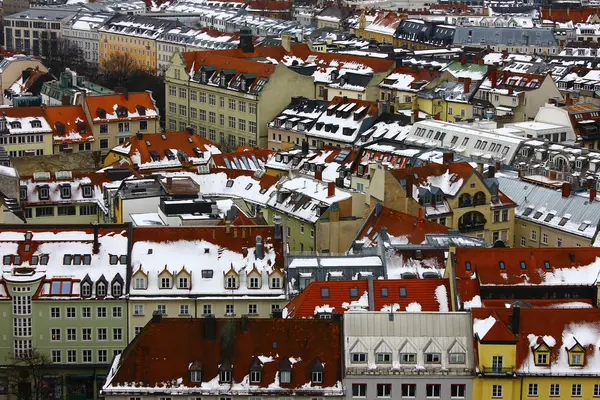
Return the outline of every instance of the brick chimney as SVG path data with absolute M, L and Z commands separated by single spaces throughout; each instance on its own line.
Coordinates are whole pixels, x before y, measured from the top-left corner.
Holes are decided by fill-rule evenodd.
M 454 160 L 454 153 L 452 152 L 444 152 L 443 155 L 443 164 L 449 164 L 453 162 Z
M 496 88 L 497 78 L 497 69 L 495 65 L 488 65 L 488 77 L 490 80 L 492 89 Z
M 471 78 L 464 78 L 464 90 L 463 88 L 464 93 L 468 93 L 470 92 Z
M 322 179 L 322 171 L 318 170 L 316 170 L 315 173 L 315 179 L 321 181 Z
M 593 188 L 590 188 L 589 196 L 590 194 L 589 201 L 590 203 L 594 202 L 596 200 L 597 192 L 596 188 L 591 187 Z
M 572 186 L 570 183 L 566 182 L 564 182 L 562 186 L 562 197 L 564 198 L 568 198 L 570 195 L 571 194 Z
M 328 182 L 328 193 L 327 197 L 333 197 L 335 194 L 335 182 Z

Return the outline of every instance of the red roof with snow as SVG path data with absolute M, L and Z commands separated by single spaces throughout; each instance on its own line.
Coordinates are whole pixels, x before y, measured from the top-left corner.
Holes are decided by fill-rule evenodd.
M 315 281 L 311 283 L 299 294 L 290 301 L 286 307 L 288 314 L 288 318 L 311 318 L 321 312 L 343 313 L 349 308 L 357 307 L 368 310 L 368 280 L 342 280 L 340 281 Z M 413 304 L 409 309 L 415 310 L 420 306 L 420 311 L 447 311 L 449 302 L 448 279 L 407 279 L 373 280 L 373 302 L 375 311 L 391 309 L 395 311 L 406 311 L 407 306 L 412 303 L 416 303 L 420 305 Z M 443 305 L 439 303 L 436 291 L 440 294 Z

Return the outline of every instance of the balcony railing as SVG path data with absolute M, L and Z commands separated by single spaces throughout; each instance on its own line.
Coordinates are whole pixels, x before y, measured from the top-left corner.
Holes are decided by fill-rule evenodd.
M 485 223 L 483 222 L 481 223 L 474 223 L 459 225 L 458 227 L 459 231 L 463 233 L 470 232 L 480 231 L 484 230 Z
M 513 366 L 509 367 L 494 367 L 496 366 L 488 367 L 484 366 L 480 369 L 481 374 L 488 375 L 513 375 L 515 370 Z

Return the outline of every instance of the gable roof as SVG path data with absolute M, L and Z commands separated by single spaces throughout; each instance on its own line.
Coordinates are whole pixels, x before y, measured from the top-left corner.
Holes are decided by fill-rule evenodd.
M 208 164 L 212 154 L 220 154 L 220 150 L 211 142 L 207 139 L 190 131 L 180 131 L 178 132 L 155 133 L 143 134 L 139 133 L 131 137 L 125 142 L 111 149 L 111 152 L 129 156 L 133 164 L 138 166 L 140 170 L 154 169 L 177 168 L 183 167 L 186 162 L 192 165 L 203 164 Z
M 43 107 L 43 112 L 47 120 L 53 131 L 53 138 L 54 144 L 70 143 L 93 142 L 94 138 L 93 132 L 88 122 L 84 111 L 81 105 L 73 106 L 61 106 Z
M 341 364 L 341 330 L 339 322 L 330 320 L 222 319 L 163 319 L 159 323 L 148 323 L 113 365 L 114 376 L 109 376 L 103 391 L 107 393 L 137 392 L 141 388 L 148 392 L 179 393 L 183 390 L 187 393 L 236 394 L 245 395 L 274 393 L 278 394 L 303 393 L 310 396 L 325 393 L 338 396 L 343 395 Z M 219 384 L 218 379 L 220 366 L 231 365 L 233 383 Z M 203 384 L 191 382 L 189 368 L 194 363 L 201 366 Z M 280 383 L 278 377 L 280 365 L 291 368 L 291 384 Z M 249 371 L 252 366 L 262 369 L 261 383 L 249 384 Z M 317 361 L 319 370 L 323 372 L 323 384 L 311 384 L 311 374 Z M 180 380 L 180 384 L 165 388 L 162 383 Z M 207 338 L 211 333 L 214 332 L 214 339 Z
M 379 280 L 375 279 L 373 283 L 373 293 L 368 293 L 368 280 L 313 281 L 299 294 L 286 305 L 284 315 L 288 318 L 311 318 L 320 313 L 342 313 L 350 309 L 370 310 L 370 301 L 374 302 L 372 311 L 385 311 L 389 312 L 404 311 L 448 311 L 448 298 L 449 288 L 447 279 L 395 279 Z M 350 289 L 357 289 L 358 296 L 350 297 Z M 328 289 L 328 297 L 322 297 L 322 289 Z M 401 288 L 403 288 L 403 295 L 401 296 Z
M 120 93 L 101 95 L 86 96 L 85 99 L 88 111 L 92 119 L 92 123 L 112 122 L 117 121 L 140 120 L 159 119 L 159 114 L 153 98 L 149 92 L 141 92 L 139 93 Z M 116 110 L 120 107 L 125 107 L 127 110 L 127 116 L 119 117 Z M 106 116 L 99 116 L 98 110 L 104 110 Z
M 442 164 L 432 163 L 422 166 L 404 169 L 398 169 L 390 171 L 394 177 L 404 183 L 403 187 L 406 187 L 406 179 L 410 176 L 414 176 L 413 193 L 409 193 L 408 196 L 412 196 L 415 200 L 418 200 L 418 192 L 417 187 L 438 188 L 447 196 L 454 197 L 460 190 L 472 174 L 478 174 L 475 168 L 466 162 L 454 162 L 456 163 Z
M 571 285 L 575 286 L 582 285 L 594 286 L 598 280 L 600 273 L 600 249 L 592 247 L 586 248 L 562 248 L 555 248 L 457 248 L 455 257 L 456 263 L 455 271 L 457 279 L 478 279 L 481 285 Z M 470 271 L 466 269 L 466 262 L 470 262 Z M 504 269 L 499 266 L 502 261 Z

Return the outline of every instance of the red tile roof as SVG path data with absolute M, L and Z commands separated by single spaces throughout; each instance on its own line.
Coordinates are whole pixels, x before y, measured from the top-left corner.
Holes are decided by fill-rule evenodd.
M 258 11 L 262 12 L 266 11 L 271 12 L 290 12 L 293 4 L 289 1 L 282 0 L 282 1 L 256 0 L 252 0 L 247 3 L 247 12 L 254 12 Z
M 7 107 L 0 110 L 1 114 L 7 117 L 14 118 L 39 117 L 45 117 L 41 106 L 33 106 L 31 107 Z
M 312 318 L 316 313 L 314 309 L 327 305 L 331 308 L 333 313 L 342 313 L 349 307 L 344 308 L 344 303 L 351 303 L 358 300 L 368 289 L 368 280 L 343 280 L 341 281 L 315 281 L 311 283 L 299 294 L 290 301 L 286 307 L 288 314 L 288 318 Z M 373 280 L 373 292 L 374 310 L 379 311 L 386 306 L 399 305 L 398 311 L 405 311 L 409 304 L 415 302 L 420 304 L 422 311 L 440 311 L 440 306 L 436 297 L 436 289 L 440 286 L 446 287 L 446 301 L 448 302 L 449 287 L 447 279 L 399 279 Z M 321 297 L 321 288 L 329 288 L 329 297 L 325 298 Z M 358 288 L 358 297 L 350 298 L 350 288 Z M 407 297 L 400 297 L 400 288 L 405 288 Z M 387 297 L 383 297 L 382 288 L 387 288 Z
M 535 285 L 557 283 L 547 281 L 547 274 L 557 272 L 557 280 L 561 274 L 559 270 L 580 267 L 585 267 L 598 261 L 600 254 L 600 248 L 587 248 L 456 248 L 456 278 L 470 280 L 475 275 L 482 285 L 511 285 L 520 284 Z M 597 269 L 594 276 L 589 276 L 590 285 L 593 285 L 598 277 Z M 467 270 L 466 262 L 470 262 L 471 270 Z M 563 284 L 569 284 L 567 275 Z M 500 266 L 500 262 L 504 262 L 504 270 Z M 583 284 L 578 281 L 570 284 Z M 549 268 L 544 264 L 549 261 Z
M 148 133 L 142 134 L 141 139 L 137 134 L 132 136 L 125 142 L 111 150 L 120 154 L 126 154 L 130 157 L 139 152 L 139 164 L 151 163 L 153 160 L 150 152 L 152 151 L 157 153 L 161 160 L 165 157 L 165 151 L 173 149 L 181 151 L 191 158 L 200 158 L 194 149 L 199 148 L 203 153 L 208 152 L 218 151 L 216 146 L 210 141 L 197 134 L 186 131 L 180 131 L 178 132 L 154 133 Z M 208 153 L 205 158 L 208 162 Z M 156 166 L 160 169 L 165 167 Z
M 373 239 L 374 235 L 379 233 L 383 227 L 387 229 L 387 234 L 396 237 L 404 237 L 411 244 L 421 244 L 425 239 L 425 235 L 431 233 L 446 233 L 449 229 L 443 225 L 424 220 L 411 215 L 383 207 L 377 213 L 377 207 L 374 207 L 362 227 L 357 236 L 358 240 L 363 240 L 368 239 L 371 246 L 375 246 L 377 241 Z
M 120 93 L 103 95 L 86 96 L 85 101 L 90 115 L 94 124 L 95 123 L 134 120 L 158 119 L 159 115 L 158 110 L 150 93 L 146 92 L 132 93 L 124 94 Z M 117 117 L 115 109 L 120 106 L 126 107 L 129 114 L 124 117 Z M 101 118 L 98 114 L 99 109 L 105 110 L 107 117 Z M 143 110 L 146 115 L 140 115 L 139 110 Z M 133 117 L 128 115 L 133 113 Z
M 118 369 L 109 386 L 119 391 L 127 390 L 116 386 L 136 381 L 136 387 L 153 387 L 182 378 L 182 385 L 200 390 L 200 384 L 190 381 L 189 366 L 194 363 L 201 366 L 202 381 L 206 383 L 219 376 L 219 365 L 232 364 L 232 380 L 247 389 L 246 395 L 251 395 L 265 389 L 276 381 L 280 366 L 291 358 L 291 384 L 281 383 L 275 393 L 280 394 L 290 393 L 290 389 L 300 389 L 304 385 L 310 385 L 311 374 L 314 363 L 323 369 L 323 385 L 313 384 L 310 390 L 333 387 L 342 380 L 341 365 L 341 328 L 339 322 L 331 320 L 308 319 L 300 320 L 250 319 L 244 322 L 240 319 L 215 319 L 215 339 L 210 339 L 205 336 L 211 329 L 207 329 L 208 319 L 163 319 L 159 322 L 150 322 L 123 352 Z M 250 368 L 259 357 L 272 357 L 273 361 L 257 363 L 262 367 L 262 378 L 260 383 L 252 384 L 256 389 L 250 389 L 247 381 Z M 231 388 L 227 385 L 220 391 L 227 393 Z M 201 392 L 207 392 L 206 386 Z
M 61 106 L 43 107 L 43 112 L 49 125 L 52 127 L 55 144 L 68 143 L 93 142 L 94 138 L 92 130 L 88 122 L 84 111 L 81 105 L 73 106 Z M 60 130 L 62 125 L 62 133 Z
M 396 12 L 381 11 L 377 13 L 376 17 L 370 25 L 366 26 L 365 31 L 371 31 L 375 26 L 382 27 L 392 29 L 396 29 L 399 25 L 402 19 Z M 379 29 L 374 31 L 379 32 Z

